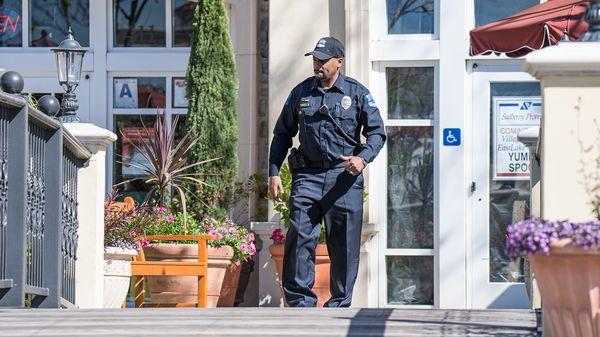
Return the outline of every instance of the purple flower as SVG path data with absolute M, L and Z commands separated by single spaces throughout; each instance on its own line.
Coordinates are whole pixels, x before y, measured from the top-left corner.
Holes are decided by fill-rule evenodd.
M 168 222 L 174 222 L 174 218 L 173 215 L 169 215 L 164 219 Z
M 237 233 L 237 229 L 235 227 L 231 227 L 230 229 L 229 227 L 229 232 L 233 234 L 236 234 Z
M 551 221 L 532 218 L 508 226 L 506 239 L 507 249 L 507 255 L 514 259 L 520 256 L 525 256 L 540 253 L 550 255 L 550 246 L 554 241 L 562 239 L 570 239 L 570 247 L 596 250 L 600 248 L 600 221 L 596 220 L 585 223 L 573 223 L 566 221 Z

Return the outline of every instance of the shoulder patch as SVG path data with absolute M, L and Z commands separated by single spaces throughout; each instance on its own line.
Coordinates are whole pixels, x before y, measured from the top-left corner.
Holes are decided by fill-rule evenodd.
M 367 103 L 368 106 L 376 108 L 377 106 L 375 102 L 373 97 L 372 97 L 371 93 L 368 93 L 365 97 L 365 99 Z

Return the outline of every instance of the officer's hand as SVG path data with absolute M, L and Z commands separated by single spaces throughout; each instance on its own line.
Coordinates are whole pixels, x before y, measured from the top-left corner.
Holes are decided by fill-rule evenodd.
M 349 156 L 347 157 L 342 155 L 339 157 L 343 160 L 347 161 L 346 169 L 349 173 L 353 175 L 357 175 L 361 173 L 365 167 L 363 162 L 361 158 L 357 156 Z
M 283 188 L 280 177 L 278 176 L 270 176 L 269 178 L 268 191 L 269 196 L 274 200 L 278 200 L 278 195 L 283 192 Z

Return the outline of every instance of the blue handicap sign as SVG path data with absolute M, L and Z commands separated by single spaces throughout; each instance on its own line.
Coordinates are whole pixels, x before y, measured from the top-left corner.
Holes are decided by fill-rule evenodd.
M 446 146 L 459 146 L 461 143 L 461 129 L 459 128 L 444 128 L 443 131 L 443 145 Z

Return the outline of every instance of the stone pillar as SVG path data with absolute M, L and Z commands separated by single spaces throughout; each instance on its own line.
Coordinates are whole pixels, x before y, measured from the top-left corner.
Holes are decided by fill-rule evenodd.
M 585 178 L 587 174 L 595 174 L 595 162 L 600 155 L 599 137 L 600 131 L 600 110 L 598 110 L 598 99 L 600 95 L 600 42 L 567 42 L 529 54 L 524 69 L 541 81 L 543 98 L 543 112 L 541 124 L 539 150 L 541 163 L 540 208 L 540 217 L 550 220 L 567 219 L 574 222 L 587 221 L 594 218 L 590 202 L 591 198 L 587 190 L 600 182 Z
M 262 246 L 256 259 L 255 272 L 259 272 L 258 307 L 283 307 L 284 303 L 278 278 L 276 272 L 276 267 L 274 262 L 271 257 L 268 247 L 271 243 L 270 237 L 273 230 L 280 227 L 276 222 L 252 222 L 250 230 L 254 232 L 259 240 Z
M 76 271 L 76 305 L 80 308 L 103 308 L 103 266 L 104 244 L 104 215 L 103 207 L 106 194 L 105 186 L 106 174 L 106 150 L 117 138 L 116 134 L 88 123 L 64 123 L 64 127 L 85 146 L 92 154 L 89 164 L 78 171 L 78 203 L 79 226 Z

